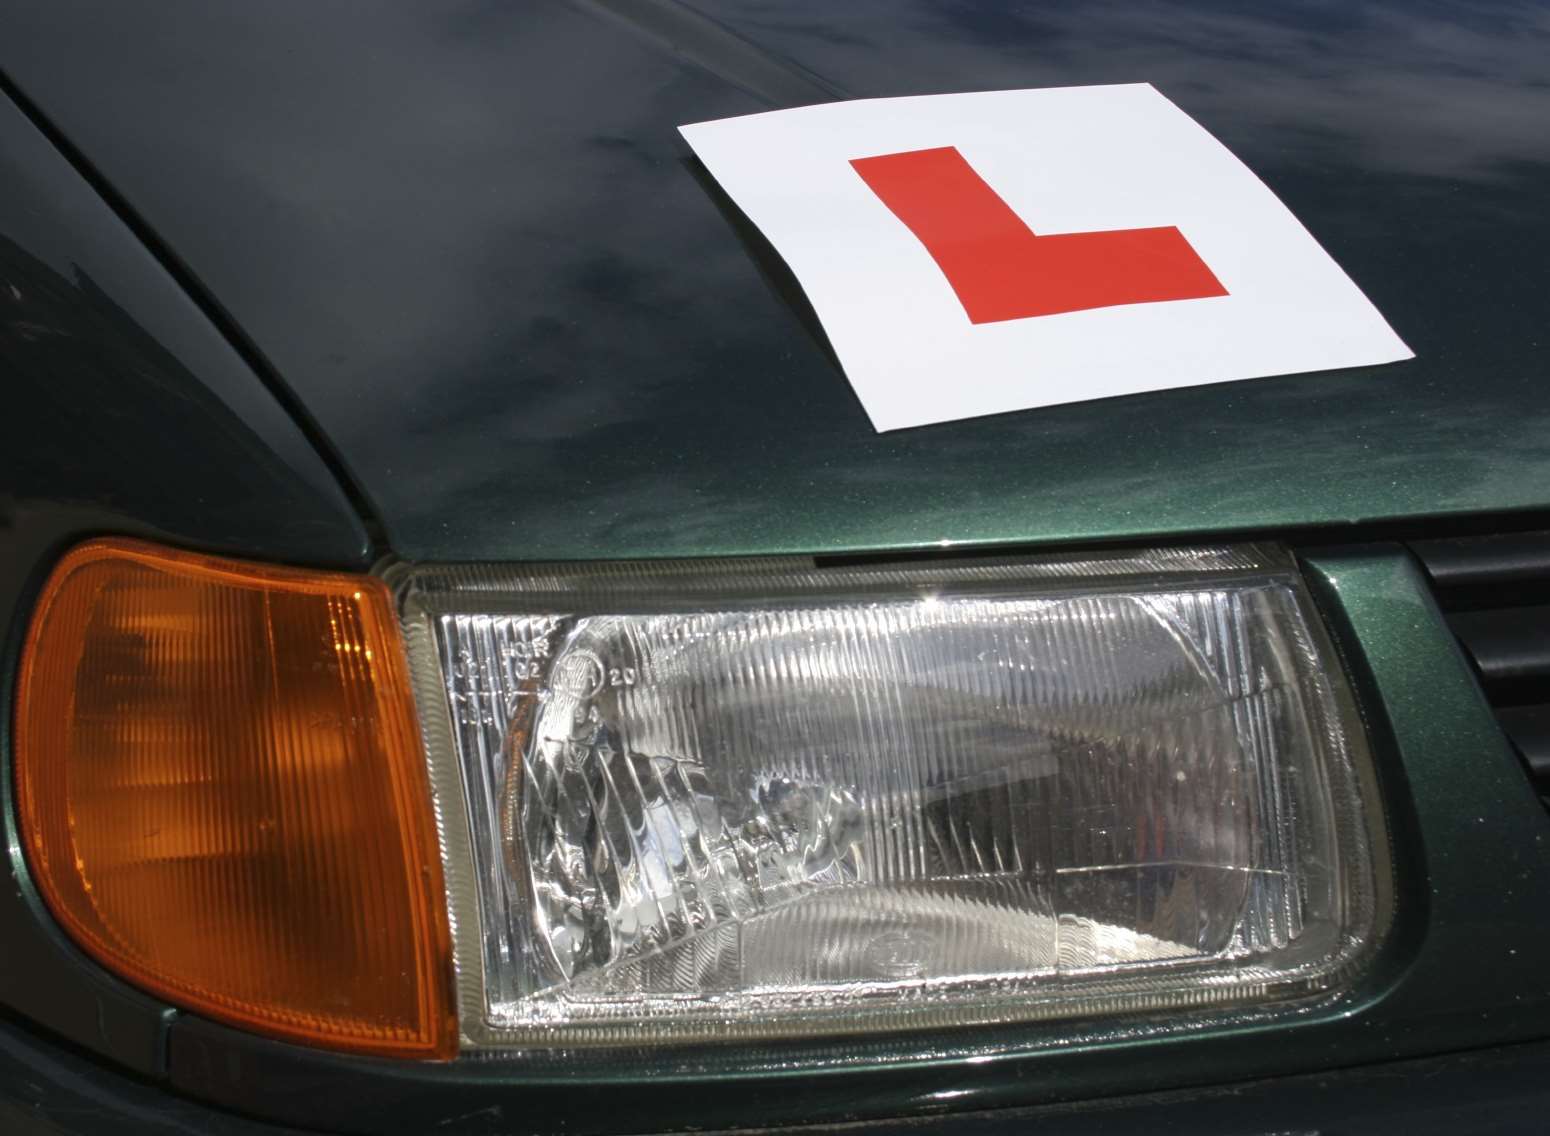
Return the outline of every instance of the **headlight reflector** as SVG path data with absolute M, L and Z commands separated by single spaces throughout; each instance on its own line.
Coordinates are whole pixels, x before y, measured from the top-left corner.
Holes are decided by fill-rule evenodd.
M 416 664 L 434 778 L 463 792 L 471 873 L 448 872 L 463 975 L 463 1033 L 480 1044 L 574 1044 L 792 1035 L 1226 1004 L 1329 991 L 1374 943 L 1385 902 L 1381 831 L 1361 738 L 1343 708 L 1341 685 L 1291 565 L 1276 551 L 1250 547 L 1008 563 L 820 569 L 809 561 L 579 570 L 414 569 L 403 580 L 406 630 Z

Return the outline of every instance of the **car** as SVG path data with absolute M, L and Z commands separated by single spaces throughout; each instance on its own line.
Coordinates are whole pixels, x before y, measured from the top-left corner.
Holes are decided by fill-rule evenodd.
M 10 879 L 0 896 L 0 1116 L 10 1133 L 617 1133 L 799 1129 L 887 1132 L 1539 1132 L 1550 1100 L 1550 733 L 1549 93 L 1544 5 L 1032 5 L 992 0 L 576 0 L 231 4 L 4 0 L 0 24 L 0 744 Z M 878 430 L 852 385 L 855 358 L 784 243 L 677 127 L 847 100 L 1149 83 L 1253 172 L 1362 291 L 1415 357 L 1383 364 L 1195 383 Z M 1209 275 L 1179 305 L 1232 290 Z M 854 234 L 836 229 L 833 256 L 860 256 Z M 939 367 L 948 396 L 976 376 Z

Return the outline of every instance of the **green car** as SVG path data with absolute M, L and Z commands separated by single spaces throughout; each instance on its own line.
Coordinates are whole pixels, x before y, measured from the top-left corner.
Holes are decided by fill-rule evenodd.
M 233 4 L 0 0 L 0 753 L 11 883 L 0 895 L 0 1128 L 6 1133 L 634 1133 L 792 1129 L 897 1133 L 1541 1132 L 1550 1095 L 1550 435 L 1550 9 L 1543 5 L 1050 5 L 974 0 L 575 0 Z M 792 196 L 808 139 L 750 183 L 678 127 L 800 107 L 863 112 L 862 99 L 1149 84 L 1274 195 L 1414 356 L 1374 365 L 1195 370 L 1103 332 L 1137 359 L 1105 388 L 1079 385 L 1084 359 L 1028 357 L 1029 378 L 1002 407 L 973 401 L 987 378 L 931 342 L 907 363 L 944 411 L 903 424 L 875 413 L 888 396 L 812 271 L 866 257 L 861 230 L 810 205 L 829 244 L 801 254 L 766 206 Z M 1019 192 L 946 145 L 883 144 L 835 174 L 931 279 L 873 273 L 879 296 L 943 295 L 966 336 L 1125 311 L 1159 322 L 1193 311 L 1200 358 L 1226 359 L 1237 277 L 1191 222 L 1089 223 L 1065 252 L 1018 228 Z M 1037 295 L 986 272 L 1021 247 Z M 1140 177 L 1101 197 L 1140 201 L 1157 187 Z M 930 340 L 902 307 L 879 326 Z M 1071 159 L 1104 168 L 1096 132 Z

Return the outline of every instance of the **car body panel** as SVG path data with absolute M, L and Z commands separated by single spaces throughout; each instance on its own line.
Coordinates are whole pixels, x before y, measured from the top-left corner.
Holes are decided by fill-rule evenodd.
M 1193 1136 L 1266 1136 L 1328 1131 L 1364 1133 L 1368 1136 L 1444 1136 L 1539 1132 L 1550 1101 L 1550 1085 L 1542 1074 L 1550 1064 L 1550 1045 L 1530 1044 L 1318 1074 L 1003 1112 L 929 1115 L 855 1125 L 791 1129 L 792 1136 L 942 1136 L 970 1131 L 991 1135 L 1058 1132 L 1070 1136 L 1154 1136 L 1162 1132 Z M 12 1136 L 301 1136 L 302 1129 L 275 1126 L 165 1092 L 157 1086 L 107 1070 L 66 1049 L 52 1045 L 8 1023 L 0 1022 L 0 1127 Z M 450 1118 L 445 1131 L 478 1133 L 485 1136 L 538 1129 L 521 1105 L 505 1110 L 476 1109 Z
M 32 0 L 9 4 L 0 67 L 225 307 L 331 439 L 399 555 L 415 560 L 531 559 L 838 552 L 1271 531 L 1550 507 L 1550 403 L 1543 398 L 1549 306 L 1550 89 L 1539 82 L 1550 41 L 1544 8 L 1295 4 L 1251 14 L 1236 6 L 1115 4 L 1058 11 L 982 3 L 729 3 L 701 10 L 667 1 L 212 5 L 186 0 L 144 6 Z M 1418 355 L 1403 364 L 1176 390 L 879 434 L 870 427 L 788 272 L 687 153 L 676 125 L 828 97 L 1151 80 L 1259 173 L 1375 302 Z
M 1550 132 L 1542 10 L 1293 5 L 1270 14 L 1120 1 L 1074 14 L 971 2 L 830 5 L 727 0 L 712 18 L 675 0 L 211 5 L 175 0 L 148 6 L 14 0 L 5 4 L 0 70 L 23 112 L 0 99 L 0 313 L 34 305 L 0 326 L 12 415 L 1 418 L 0 751 L 7 750 L 13 672 L 30 604 L 49 565 L 74 540 L 109 531 L 264 560 L 365 569 L 379 558 L 485 560 L 848 553 L 1257 534 L 1292 540 L 1348 666 L 1373 742 L 1394 845 L 1398 917 L 1379 957 L 1349 995 L 1331 1004 L 1156 1033 L 1134 1023 L 1004 1028 L 707 1051 L 401 1064 L 316 1053 L 215 1026 L 118 984 L 62 940 L 30 887 L 9 800 L 3 800 L 12 881 L 0 894 L 0 1000 L 71 1044 L 60 1049 L 0 1022 L 0 1115 L 68 1130 L 198 1130 L 207 1103 L 238 1133 L 237 1113 L 341 1131 L 657 1130 L 883 1120 L 1017 1126 L 1190 1125 L 1198 1087 L 1317 1070 L 1320 1084 L 1376 1084 L 1336 1069 L 1543 1039 L 1550 1010 L 1550 825 L 1409 555 L 1397 544 L 1310 548 L 1309 540 L 1379 541 L 1394 528 L 1527 524 L 1550 506 L 1545 334 L 1550 324 Z M 1156 393 L 877 435 L 866 421 L 790 275 L 677 141 L 676 124 L 822 98 L 1151 79 L 1266 178 L 1419 353 L 1407 364 Z M 1460 1057 L 1391 1072 L 1479 1090 L 1469 1121 L 1532 1129 L 1544 1053 L 1527 1044 L 1495 1064 Z M 1268 1094 L 1211 1089 L 1220 1126 L 1230 1131 L 1388 1115 L 1425 1124 L 1386 1097 L 1314 1099 L 1306 1081 Z M 84 1050 L 147 1078 L 92 1089 Z
M 78 514 L 77 533 L 131 530 L 148 537 L 216 550 L 347 566 L 369 563 L 370 537 L 356 507 L 296 421 L 179 283 L 22 112 L 0 94 L 0 364 L 6 403 L 0 418 L 0 530 L 53 524 L 64 511 Z

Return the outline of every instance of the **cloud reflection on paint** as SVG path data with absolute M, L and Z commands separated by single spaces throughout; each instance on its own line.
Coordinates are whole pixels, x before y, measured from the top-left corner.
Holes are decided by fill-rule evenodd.
M 1303 4 L 1266 9 L 1125 3 L 1034 8 L 986 2 L 728 0 L 713 7 L 722 23 L 858 96 L 1149 79 L 1227 143 L 1279 192 L 1421 356 L 1392 368 L 1229 384 L 876 435 L 828 358 L 686 166 L 677 124 L 763 109 L 733 85 L 557 0 L 370 5 L 221 5 L 169 0 L 154 27 L 130 11 L 60 0 L 16 16 L 12 73 L 206 282 L 304 400 L 378 503 L 396 547 L 407 555 L 514 557 L 741 551 L 1117 535 L 1541 502 L 1550 414 L 1542 395 L 1550 252 L 1542 214 L 1550 189 L 1550 13 L 1518 5 Z

